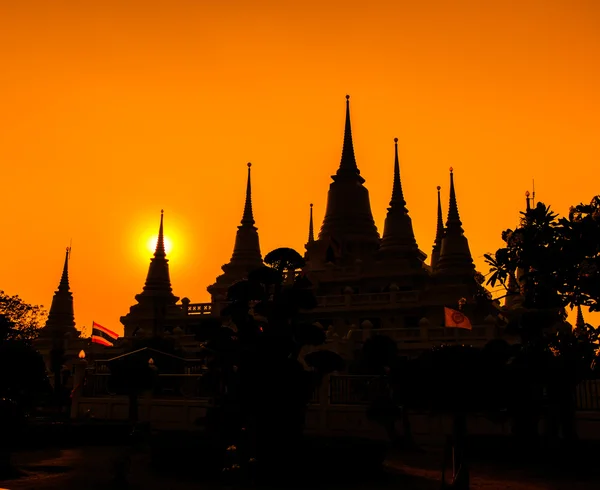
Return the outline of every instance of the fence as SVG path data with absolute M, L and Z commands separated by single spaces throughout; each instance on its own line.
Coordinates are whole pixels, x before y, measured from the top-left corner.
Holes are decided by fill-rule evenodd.
M 600 411 L 600 379 L 588 379 L 583 381 L 577 386 L 575 395 L 576 399 L 576 409 L 582 411 Z
M 203 385 L 203 379 L 202 375 L 194 374 L 158 374 L 152 391 L 154 396 L 160 398 L 202 398 L 207 396 L 207 391 Z M 88 373 L 83 387 L 83 397 L 90 397 L 114 396 L 117 393 L 112 389 L 111 377 L 110 373 Z
M 324 385 L 316 387 L 309 403 L 312 405 L 318 405 L 322 403 L 333 405 L 359 405 L 367 406 L 380 396 L 389 394 L 389 390 L 387 382 L 379 376 L 340 375 L 331 375 L 323 380 Z

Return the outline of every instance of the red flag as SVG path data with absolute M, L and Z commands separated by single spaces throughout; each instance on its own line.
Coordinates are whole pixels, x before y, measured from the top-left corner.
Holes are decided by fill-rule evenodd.
M 470 330 L 472 330 L 472 326 L 468 318 L 464 314 L 459 311 L 444 307 L 445 319 L 445 327 L 452 328 L 460 328 Z
M 103 334 L 113 339 L 117 339 L 119 336 L 117 333 L 109 329 L 102 326 L 95 322 L 94 321 L 92 327 L 93 331 L 93 335 L 99 335 Z
M 99 344 L 105 346 L 113 346 L 114 344 L 110 340 L 116 340 L 119 336 L 117 333 L 93 321 L 92 329 L 91 342 Z
M 102 337 L 94 335 L 92 335 L 91 338 L 91 342 L 106 346 L 111 346 L 115 345 L 113 343 L 108 341 Z

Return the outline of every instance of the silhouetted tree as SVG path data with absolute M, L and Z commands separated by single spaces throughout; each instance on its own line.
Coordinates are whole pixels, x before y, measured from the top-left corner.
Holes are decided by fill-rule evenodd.
M 279 248 L 270 252 L 265 256 L 264 261 L 268 265 L 281 273 L 288 271 L 294 271 L 305 266 L 305 260 L 298 252 L 290 248 Z
M 47 315 L 42 306 L 29 304 L 24 301 L 17 295 L 11 296 L 7 295 L 4 291 L 0 291 L 0 315 L 4 316 L 12 323 L 13 327 L 9 334 L 9 338 L 21 340 L 30 341 L 36 338 L 43 323 Z
M 490 266 L 489 283 L 492 287 L 499 283 L 507 289 L 507 297 L 512 299 L 512 307 L 504 309 L 510 325 L 521 337 L 522 347 L 514 362 L 516 389 L 524 396 L 515 407 L 515 430 L 523 436 L 534 438 L 537 434 L 537 422 L 543 407 L 541 392 L 546 389 L 551 421 L 561 420 L 565 437 L 570 440 L 576 436 L 574 430 L 575 402 L 573 394 L 577 383 L 590 372 L 592 362 L 597 356 L 596 343 L 598 331 L 589 324 L 573 330 L 565 323 L 567 307 L 586 305 L 593 311 L 600 310 L 600 196 L 595 196 L 589 204 L 581 204 L 571 208 L 568 218 L 560 218 L 542 203 L 522 213 L 520 225 L 514 230 L 506 230 L 501 234 L 506 246 L 484 257 Z
M 293 461 L 291 454 L 297 447 L 303 432 L 305 413 L 312 394 L 324 375 L 344 365 L 340 357 L 329 351 L 312 352 L 305 361 L 313 368 L 307 371 L 299 360 L 300 352 L 305 345 L 318 345 L 324 343 L 326 336 L 323 329 L 302 320 L 300 312 L 316 307 L 316 298 L 301 276 L 292 283 L 283 284 L 282 269 L 295 268 L 301 264 L 295 250 L 279 249 L 287 252 L 271 262 L 278 267 L 263 267 L 251 273 L 247 280 L 240 281 L 230 287 L 228 293 L 229 304 L 222 313 L 229 321 L 228 326 L 209 325 L 210 334 L 206 336 L 207 350 L 212 356 L 211 371 L 218 373 L 223 388 L 220 409 L 224 426 L 228 428 L 226 435 L 238 452 L 237 462 L 258 461 L 259 467 L 284 471 Z M 274 251 L 269 257 L 277 256 Z
M 14 333 L 19 329 L 5 316 L 0 314 L 0 459 L 0 478 L 11 472 L 10 458 L 11 452 L 25 419 L 24 415 L 38 403 L 41 398 L 50 393 L 50 386 L 46 374 L 43 358 L 31 345 L 29 341 L 24 340 L 20 335 Z
M 157 371 L 149 356 L 124 355 L 110 362 L 109 367 L 111 373 L 109 381 L 111 390 L 118 394 L 128 396 L 129 402 L 129 419 L 132 424 L 136 424 L 139 419 L 139 395 L 154 388 Z

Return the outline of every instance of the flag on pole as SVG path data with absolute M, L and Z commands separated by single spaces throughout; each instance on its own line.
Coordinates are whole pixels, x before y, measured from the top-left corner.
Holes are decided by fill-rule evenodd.
M 445 327 L 452 328 L 460 328 L 470 330 L 472 330 L 472 326 L 468 318 L 464 314 L 459 311 L 450 308 L 444 307 L 445 319 Z
M 93 322 L 92 327 L 92 331 L 91 342 L 106 346 L 114 346 L 113 342 L 110 340 L 115 340 L 120 336 L 115 332 L 102 326 L 95 322 Z

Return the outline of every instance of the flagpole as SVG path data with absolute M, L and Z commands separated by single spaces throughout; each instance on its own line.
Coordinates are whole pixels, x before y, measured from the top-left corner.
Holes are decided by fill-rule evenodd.
M 92 359 L 94 362 L 95 364 L 95 352 L 94 341 L 93 343 L 92 338 L 94 327 L 94 323 L 93 319 L 91 324 L 90 341 L 90 350 L 92 355 Z

